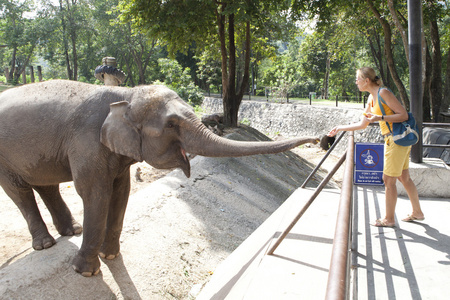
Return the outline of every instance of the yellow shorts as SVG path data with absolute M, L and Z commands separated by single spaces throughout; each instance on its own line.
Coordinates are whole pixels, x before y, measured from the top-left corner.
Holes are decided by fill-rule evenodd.
M 400 177 L 403 171 L 409 168 L 409 158 L 411 149 L 411 145 L 406 147 L 398 145 L 394 143 L 392 135 L 385 138 L 384 161 L 384 168 L 383 173 L 388 176 L 395 177 Z

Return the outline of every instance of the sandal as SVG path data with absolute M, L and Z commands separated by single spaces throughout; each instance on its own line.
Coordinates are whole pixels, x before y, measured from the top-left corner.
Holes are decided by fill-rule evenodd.
M 408 214 L 406 218 L 402 219 L 402 221 L 407 222 L 418 221 L 422 221 L 426 218 L 424 217 L 420 218 L 414 217 L 416 216 L 410 215 Z
M 384 220 L 380 219 L 378 219 L 373 223 L 371 223 L 372 226 L 379 227 L 395 227 L 395 223 L 388 223 Z

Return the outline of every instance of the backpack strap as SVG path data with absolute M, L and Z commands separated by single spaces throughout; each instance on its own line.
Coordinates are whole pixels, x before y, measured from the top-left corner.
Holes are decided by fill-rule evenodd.
M 377 98 L 379 106 L 380 109 L 384 117 L 384 115 L 386 115 L 385 111 L 381 102 L 382 102 L 386 105 L 387 105 L 385 101 L 382 98 L 379 93 L 382 88 L 383 87 L 380 87 L 377 93 Z M 392 133 L 391 126 L 390 128 L 389 122 L 386 122 L 386 124 L 390 132 Z M 390 91 L 389 88 L 388 90 Z

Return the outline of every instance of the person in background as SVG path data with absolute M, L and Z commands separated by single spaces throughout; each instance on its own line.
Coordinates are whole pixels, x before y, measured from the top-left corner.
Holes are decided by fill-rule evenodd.
M 385 217 L 376 220 L 372 225 L 379 227 L 395 227 L 395 209 L 397 201 L 397 192 L 396 183 L 397 179 L 403 184 L 412 205 L 412 213 L 402 220 L 406 222 L 424 220 L 424 214 L 421 209 L 417 189 L 409 174 L 409 159 L 411 146 L 406 147 L 395 144 L 391 133 L 387 125 L 388 121 L 391 129 L 394 122 L 402 122 L 408 119 L 407 111 L 389 89 L 382 87 L 382 82 L 373 69 L 369 67 L 364 67 L 357 70 L 356 75 L 356 84 L 361 92 L 369 92 L 368 104 L 364 112 L 360 122 L 347 125 L 343 125 L 335 126 L 327 135 L 331 137 L 334 136 L 340 131 L 352 131 L 365 129 L 369 123 L 378 122 L 385 141 L 383 179 L 385 186 L 386 212 Z M 386 115 L 383 115 L 379 106 L 378 95 L 383 99 L 386 104 L 382 103 Z

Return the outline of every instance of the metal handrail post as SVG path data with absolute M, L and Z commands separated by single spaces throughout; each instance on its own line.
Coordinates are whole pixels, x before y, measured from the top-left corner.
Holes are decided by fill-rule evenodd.
M 267 255 L 272 255 L 276 249 L 288 234 L 312 203 L 329 181 L 346 159 L 346 153 L 340 159 L 335 166 L 330 172 L 322 181 L 308 201 L 290 224 L 282 233 L 267 253 Z
M 326 296 L 326 300 L 335 299 L 346 299 L 347 297 L 349 272 L 349 249 L 351 234 L 352 201 L 353 183 L 353 177 L 354 163 L 353 159 L 354 153 L 354 141 L 353 132 L 350 132 L 348 141 L 347 152 L 347 156 L 344 176 L 339 207 L 336 224 L 336 228 L 335 233 L 327 287 Z

